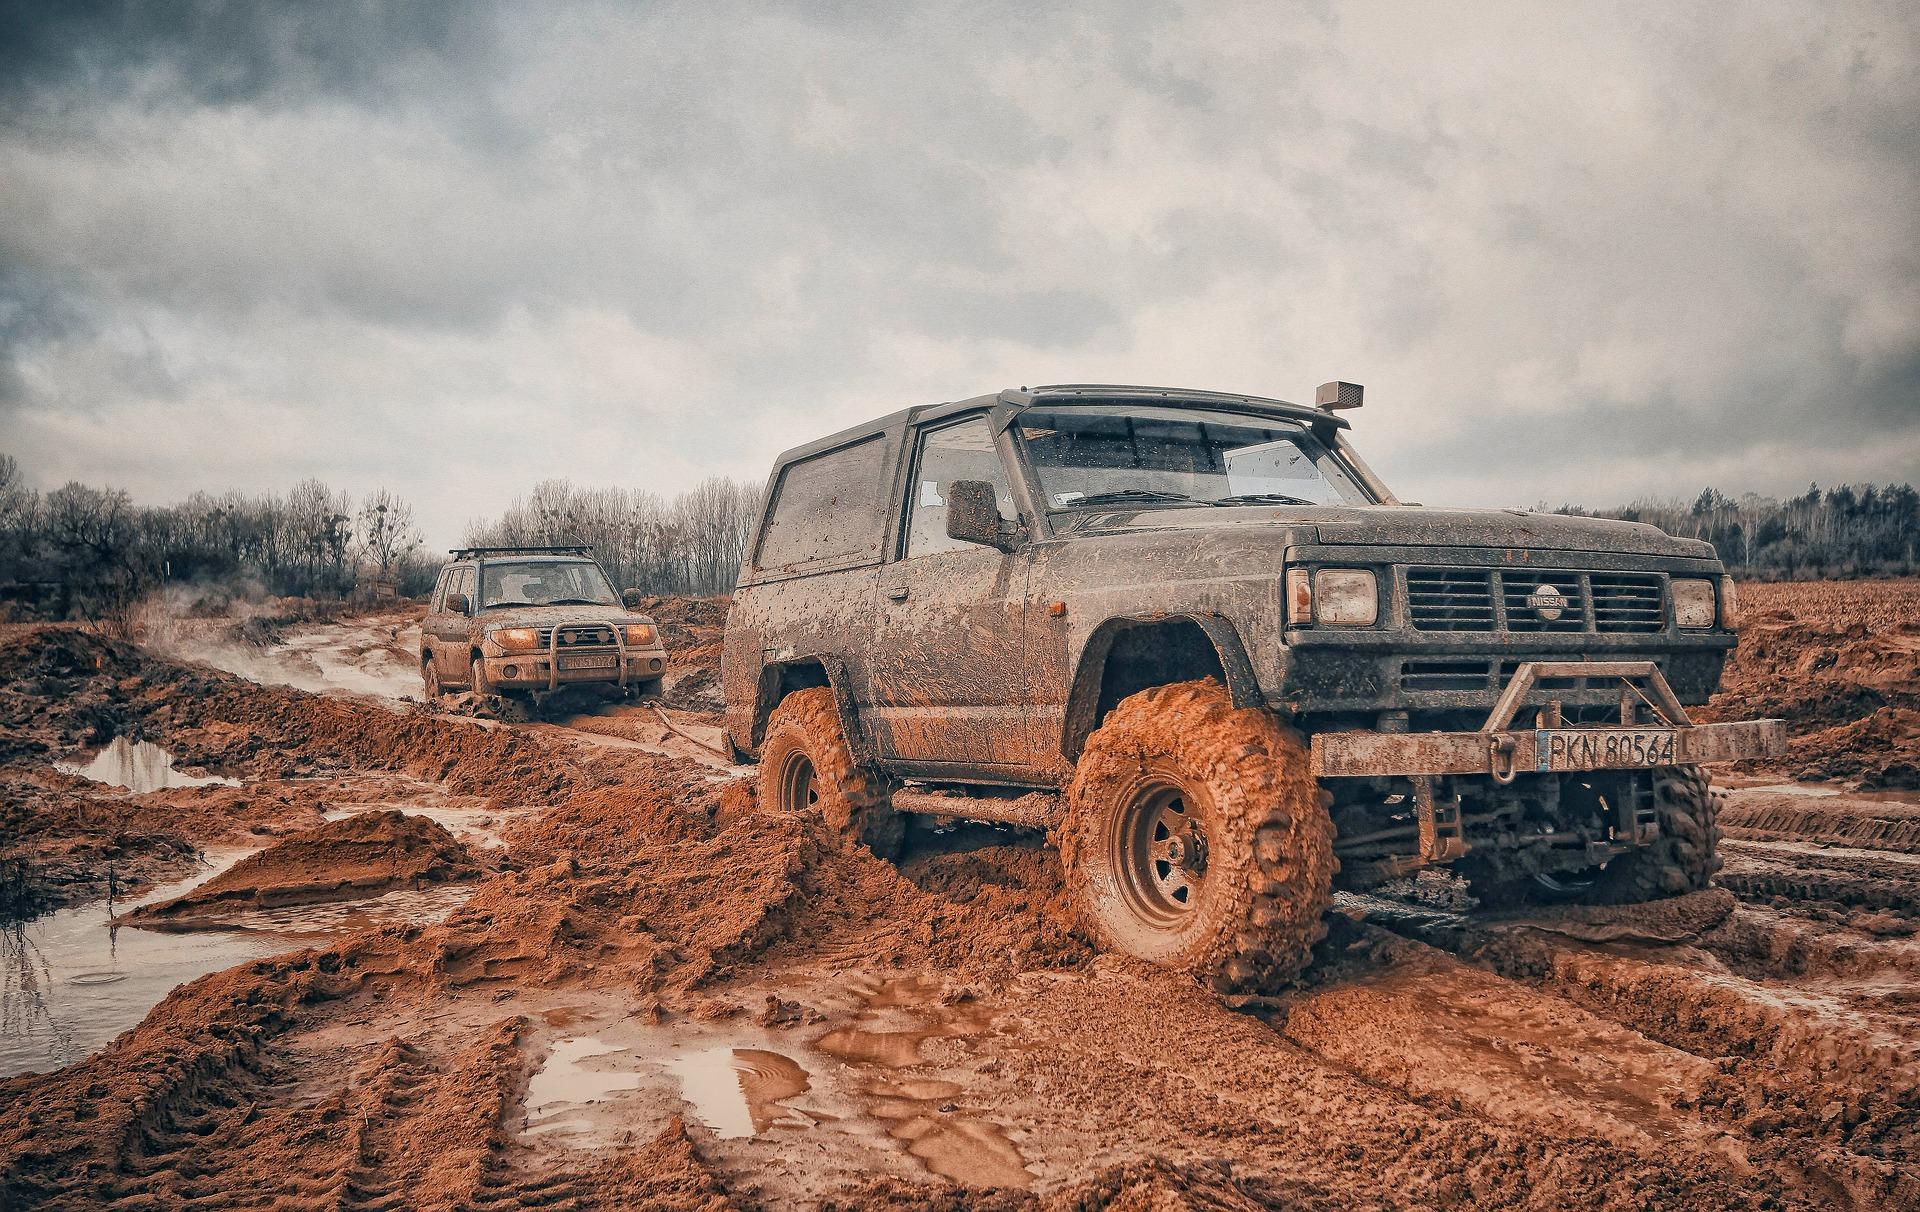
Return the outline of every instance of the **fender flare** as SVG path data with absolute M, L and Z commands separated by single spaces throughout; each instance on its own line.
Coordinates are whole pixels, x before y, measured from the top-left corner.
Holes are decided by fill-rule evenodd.
M 1175 612 L 1112 617 L 1101 623 L 1081 649 L 1064 714 L 1061 752 L 1069 762 L 1077 760 L 1086 738 L 1094 730 L 1105 667 L 1115 641 L 1124 631 L 1185 620 L 1198 626 L 1211 644 L 1222 670 L 1234 707 L 1267 707 L 1266 699 L 1234 622 L 1222 615 L 1206 612 Z
M 842 659 L 834 655 L 814 654 L 763 665 L 757 681 L 754 712 L 751 724 L 751 749 L 756 756 L 763 743 L 771 714 L 783 696 L 780 691 L 787 669 L 812 665 L 820 665 L 834 696 L 843 733 L 855 755 L 862 763 L 871 764 L 875 756 L 875 748 L 863 729 L 851 687 L 851 678 Z

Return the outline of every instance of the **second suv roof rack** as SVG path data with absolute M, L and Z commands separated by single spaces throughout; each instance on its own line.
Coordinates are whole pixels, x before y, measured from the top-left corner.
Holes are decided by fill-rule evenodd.
M 591 557 L 593 550 L 591 545 L 569 545 L 541 546 L 484 546 L 450 549 L 450 555 L 457 559 L 461 559 L 494 554 L 575 554 Z

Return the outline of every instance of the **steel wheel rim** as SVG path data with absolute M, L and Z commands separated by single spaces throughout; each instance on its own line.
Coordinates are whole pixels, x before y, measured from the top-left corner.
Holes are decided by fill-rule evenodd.
M 1205 894 L 1206 862 L 1209 839 L 1189 792 L 1177 783 L 1165 778 L 1149 778 L 1136 786 L 1115 818 L 1108 837 L 1109 855 L 1122 901 L 1134 916 L 1158 928 L 1178 928 L 1196 911 Z
M 810 812 L 817 807 L 819 800 L 819 785 L 814 765 L 806 752 L 797 750 L 788 756 L 782 768 L 780 787 L 784 808 L 789 811 Z

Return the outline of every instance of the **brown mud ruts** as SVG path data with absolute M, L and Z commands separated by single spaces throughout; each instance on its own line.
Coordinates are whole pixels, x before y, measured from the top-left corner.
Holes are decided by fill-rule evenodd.
M 0 1207 L 665 1208 L 1011 1209 L 1698 1208 L 1873 1210 L 1917 1206 L 1920 917 L 1867 903 L 1873 888 L 1911 897 L 1901 801 L 1802 796 L 1803 819 L 1765 789 L 1736 790 L 1721 814 L 1732 839 L 1718 888 L 1648 904 L 1476 912 L 1457 882 L 1417 904 L 1343 894 L 1300 985 L 1251 1014 L 1230 1011 L 1191 978 L 1094 951 L 1079 934 L 1058 862 L 1027 833 L 976 826 L 912 831 L 898 866 L 845 843 L 821 819 L 782 813 L 712 765 L 630 747 L 580 743 L 560 727 L 513 728 L 251 684 L 152 658 L 88 634 L 0 634 L 0 790 L 24 789 L 4 807 L 81 865 L 141 836 L 271 840 L 370 802 L 447 801 L 502 817 L 503 850 L 462 907 L 432 924 L 376 925 L 188 983 L 91 1058 L 0 1082 Z M 574 1005 L 670 1039 L 738 1030 L 799 1056 L 816 1040 L 891 1059 L 948 1014 L 972 1023 L 966 1035 L 920 1037 L 906 1065 L 859 1095 L 896 1118 L 774 1116 L 741 1139 L 724 1138 L 668 1096 L 628 1114 L 592 1149 L 518 1131 L 550 1031 Z M 230 773 L 245 783 L 131 795 L 53 773 L 49 763 L 137 730 L 193 769 Z M 987 1141 L 1005 1164 L 999 1189 L 942 1177 L 920 1156 Z
M 1090 739 L 1076 769 L 1058 844 L 1081 924 L 1101 946 L 1197 976 L 1226 994 L 1257 995 L 1275 989 L 1301 971 L 1320 936 L 1335 865 L 1326 797 L 1308 772 L 1305 741 L 1267 711 L 1234 708 L 1223 684 L 1207 680 L 1144 690 L 1120 703 Z
M 391 810 L 356 815 L 288 836 L 179 897 L 134 909 L 124 920 L 149 927 L 178 929 L 218 921 L 223 914 L 239 909 L 263 909 L 361 899 L 393 889 L 476 878 L 482 871 L 470 851 L 439 823 Z

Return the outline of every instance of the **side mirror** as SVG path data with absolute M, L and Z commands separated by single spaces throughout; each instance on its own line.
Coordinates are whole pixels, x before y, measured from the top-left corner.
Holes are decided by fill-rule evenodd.
M 446 595 L 445 607 L 448 611 L 461 614 L 468 614 L 470 606 L 468 596 L 463 593 L 453 592 Z
M 1000 517 L 994 486 L 989 481 L 959 480 L 949 484 L 947 490 L 947 535 L 953 539 L 990 546 L 1004 552 L 1014 550 L 1014 539 Z
M 642 593 L 636 588 L 630 588 L 623 591 L 622 596 L 623 605 L 630 610 L 638 610 L 642 601 Z

